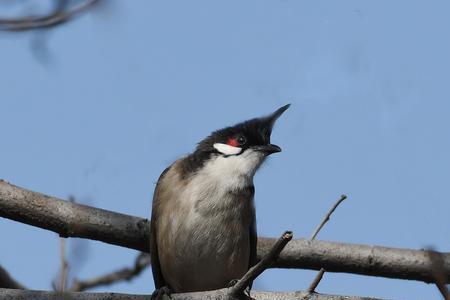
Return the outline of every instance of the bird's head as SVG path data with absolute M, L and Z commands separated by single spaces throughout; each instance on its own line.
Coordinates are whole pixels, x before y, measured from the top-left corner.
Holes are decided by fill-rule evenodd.
M 233 126 L 224 128 L 216 131 L 199 143 L 195 152 L 208 159 L 215 159 L 219 158 L 222 166 L 229 164 L 239 164 L 243 166 L 243 170 L 248 169 L 250 173 L 255 171 L 268 155 L 281 151 L 280 147 L 271 143 L 270 140 L 273 127 L 277 119 L 289 108 L 290 103 L 278 109 L 269 115 L 264 117 L 256 118 L 239 123 Z

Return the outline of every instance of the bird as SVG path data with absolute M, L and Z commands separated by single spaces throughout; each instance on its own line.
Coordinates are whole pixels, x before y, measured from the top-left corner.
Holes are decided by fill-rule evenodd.
M 199 143 L 193 152 L 177 160 L 163 171 L 159 178 L 155 188 L 152 205 L 150 247 L 152 272 L 155 286 L 154 294 L 163 291 L 168 294 L 212 290 L 229 287 L 232 282 L 242 277 L 257 261 L 257 236 L 254 197 L 255 190 L 253 180 L 255 173 L 269 155 L 281 151 L 280 147 L 270 143 L 271 133 L 277 119 L 290 107 L 289 103 L 266 116 L 252 119 L 213 132 Z

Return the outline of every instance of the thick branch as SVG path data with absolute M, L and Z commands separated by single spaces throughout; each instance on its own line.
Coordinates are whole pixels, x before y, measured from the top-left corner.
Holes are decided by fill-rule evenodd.
M 151 300 L 151 295 L 134 295 L 111 293 L 73 293 L 64 293 L 41 291 L 2 289 L 0 287 L 0 299 L 29 300 L 53 300 L 57 299 L 78 300 Z M 266 292 L 252 291 L 252 297 L 259 300 L 331 300 L 380 300 L 380 299 L 361 297 L 348 297 L 333 295 L 327 295 L 317 294 L 307 295 L 306 292 Z M 172 294 L 170 300 L 202 300 L 206 299 L 227 300 L 234 300 L 228 294 L 228 289 L 224 289 L 213 291 L 178 294 Z M 164 300 L 169 300 L 168 296 L 164 296 Z
M 427 283 L 434 282 L 433 271 L 430 269 L 428 257 L 425 251 L 354 244 L 339 243 L 324 241 L 297 239 L 291 241 L 283 251 L 274 266 L 278 268 L 294 268 L 319 270 L 323 267 L 328 272 L 340 272 L 383 277 L 414 280 L 422 281 Z M 274 239 L 262 238 L 258 240 L 258 257 L 265 255 Z M 450 253 L 442 253 L 444 263 L 443 268 L 446 273 L 446 282 L 450 284 Z
M 147 252 L 149 245 L 148 239 L 149 235 L 149 225 L 148 220 L 140 218 L 61 200 L 56 198 L 23 189 L 0 180 L 0 216 L 20 222 L 52 231 L 57 233 L 63 237 L 75 237 L 91 239 Z
M 147 252 L 149 247 L 149 222 L 145 219 L 117 213 L 61 200 L 14 186 L 0 180 L 0 216 L 56 232 L 65 237 L 78 237 L 91 239 Z M 429 259 L 424 251 L 392 248 L 385 247 L 296 239 L 289 243 L 272 266 L 279 268 L 298 268 L 319 270 L 323 267 L 328 272 L 340 272 L 403 279 L 417 280 L 427 282 L 434 282 L 434 277 L 429 263 Z M 261 238 L 258 241 L 258 254 L 259 260 L 265 255 L 277 239 Z M 445 282 L 450 284 L 450 253 L 442 253 L 443 269 L 446 275 Z

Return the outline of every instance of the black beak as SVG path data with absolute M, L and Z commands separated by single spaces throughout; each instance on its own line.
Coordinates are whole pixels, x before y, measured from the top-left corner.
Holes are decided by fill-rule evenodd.
M 280 147 L 276 145 L 272 144 L 268 144 L 266 145 L 261 145 L 253 147 L 253 148 L 255 151 L 259 151 L 264 153 L 267 155 L 271 155 L 269 154 L 280 152 L 282 151 Z

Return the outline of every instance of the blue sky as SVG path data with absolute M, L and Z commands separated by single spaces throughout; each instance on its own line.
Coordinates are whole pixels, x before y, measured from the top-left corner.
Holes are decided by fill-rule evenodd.
M 30 48 L 37 34 L 0 34 L 0 126 L 3 130 L 0 145 L 0 177 L 22 187 L 63 198 L 74 195 L 78 201 L 103 208 L 149 218 L 152 193 L 160 172 L 176 158 L 193 150 L 196 143 L 214 130 L 250 118 L 266 114 L 286 103 L 293 103 L 274 128 L 272 140 L 283 148 L 283 152 L 272 156 L 255 177 L 258 230 L 261 236 L 277 236 L 285 230 L 293 230 L 296 237 L 308 237 L 340 194 L 349 195 L 320 234 L 318 239 L 419 249 L 431 245 L 442 251 L 449 251 L 450 208 L 448 179 L 450 174 L 450 92 L 449 87 L 450 53 L 448 1 L 230 1 L 224 2 L 188 1 L 135 1 L 111 2 L 104 10 L 88 14 L 47 34 L 48 61 L 44 63 Z M 48 289 L 59 268 L 59 242 L 56 234 L 0 218 L 0 232 L 9 241 L 0 245 L 0 261 L 20 282 L 34 289 Z M 437 288 L 423 283 L 343 274 L 326 273 L 318 292 L 409 299 L 439 299 Z M 91 241 L 87 243 L 74 239 L 69 244 L 84 250 L 73 256 L 73 270 L 81 280 L 132 264 L 136 251 Z M 306 289 L 316 272 L 297 270 L 269 270 L 256 283 L 256 289 L 279 290 Z M 151 274 L 147 271 L 137 279 L 97 290 L 150 294 L 154 288 Z

